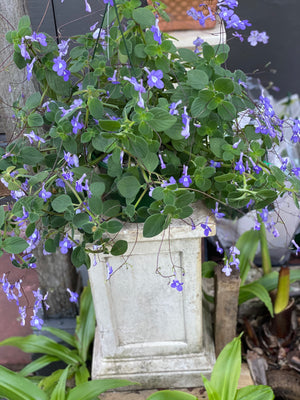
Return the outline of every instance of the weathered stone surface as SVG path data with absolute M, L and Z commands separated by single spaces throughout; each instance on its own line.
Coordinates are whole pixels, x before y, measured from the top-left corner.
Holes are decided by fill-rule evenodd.
M 148 239 L 142 237 L 142 225 L 127 224 L 117 239 L 126 239 L 129 243 L 128 253 L 121 257 L 112 257 L 108 255 L 102 255 L 98 257 L 96 266 L 90 268 L 89 273 L 96 312 L 97 328 L 94 350 L 92 373 L 93 379 L 106 378 L 123 378 L 141 383 L 140 389 L 179 387 L 196 387 L 202 384 L 200 374 L 209 375 L 214 361 L 214 352 L 209 314 L 204 315 L 205 311 L 202 306 L 201 275 L 202 254 L 201 241 L 203 230 L 198 224 L 206 220 L 207 210 L 200 209 L 192 219 L 198 228 L 192 230 L 189 224 L 177 220 L 168 231 L 156 237 Z M 179 292 L 168 284 L 174 279 L 174 267 L 176 271 L 176 279 L 183 283 L 183 291 Z M 120 269 L 107 281 L 107 261 L 115 270 Z M 212 233 L 214 235 L 214 227 L 211 222 Z

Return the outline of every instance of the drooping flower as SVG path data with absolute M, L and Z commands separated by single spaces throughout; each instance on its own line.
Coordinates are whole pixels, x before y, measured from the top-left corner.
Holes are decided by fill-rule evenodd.
M 224 251 L 223 248 L 221 248 L 218 241 L 216 241 L 216 248 L 217 252 L 220 252 L 218 253 L 223 254 Z
M 103 0 L 104 4 L 110 4 L 108 5 L 113 6 L 114 5 L 113 0 Z
M 38 142 L 45 143 L 45 139 L 42 138 L 37 135 L 36 135 L 34 131 L 31 131 L 31 132 L 27 134 L 23 134 L 23 136 L 27 137 L 29 140 L 30 144 L 32 144 L 34 142 Z
M 22 38 L 21 43 L 22 44 L 18 45 L 21 51 L 21 55 L 25 60 L 27 59 L 31 60 L 29 59 L 31 58 L 27 50 L 26 45 L 24 42 L 24 38 Z
M 180 100 L 178 101 L 176 103 L 174 102 L 171 103 L 169 107 L 170 111 L 168 112 L 172 115 L 178 115 L 179 113 L 177 109 L 177 106 L 181 104 L 182 102 L 182 100 Z
M 164 162 L 161 154 L 158 154 L 159 160 L 160 160 L 161 168 L 161 169 L 165 169 L 166 167 L 165 163 Z
M 42 189 L 39 193 L 39 197 L 43 199 L 45 203 L 46 201 L 47 203 L 47 201 L 52 195 L 52 193 L 46 190 L 44 186 L 44 184 L 42 185 Z
M 37 42 L 41 44 L 42 46 L 47 47 L 46 35 L 42 33 L 37 34 L 36 32 L 32 32 L 34 33 L 30 36 L 25 36 L 25 39 L 31 40 L 33 42 Z
M 113 267 L 108 263 L 110 262 L 106 262 L 107 274 L 106 280 L 109 280 L 113 272 Z
M 191 180 L 190 175 L 187 175 L 188 167 L 184 165 L 183 166 L 183 173 L 180 179 L 179 178 L 179 183 L 180 183 L 185 187 L 189 187 L 192 182 L 192 178 Z
M 191 119 L 187 113 L 187 108 L 188 107 L 184 106 L 184 111 L 182 115 L 181 114 L 183 126 L 182 127 L 181 135 L 186 139 L 190 136 L 190 119 Z
M 215 207 L 215 209 L 211 209 L 212 213 L 214 214 L 217 219 L 220 219 L 224 217 L 225 215 L 225 214 L 218 211 L 218 208 L 219 204 L 220 203 L 216 202 Z
M 64 150 L 64 158 L 70 168 L 71 167 L 74 165 L 75 167 L 79 167 L 79 160 L 76 154 L 73 155 L 69 152 L 65 152 Z
M 210 236 L 209 235 L 211 231 L 211 229 L 208 225 L 208 221 L 209 217 L 207 216 L 205 223 L 203 223 L 200 225 L 204 231 L 204 235 L 206 236 Z
M 74 115 L 71 121 L 71 123 L 73 127 L 72 131 L 73 131 L 74 134 L 77 134 L 79 130 L 83 128 L 84 126 L 80 121 L 79 123 L 79 118 L 81 114 L 81 110 L 80 113 L 79 111 L 76 117 Z
M 33 67 L 36 60 L 36 58 L 34 57 L 31 62 L 32 63 L 30 63 L 26 65 L 27 75 L 27 79 L 29 82 L 32 76 Z
M 268 221 L 268 217 L 269 213 L 267 207 L 266 207 L 264 208 L 263 208 L 261 213 L 259 213 L 260 216 L 263 222 L 267 222 Z
M 68 52 L 69 47 L 69 43 L 70 39 L 66 40 L 60 40 L 62 41 L 58 44 L 59 54 L 60 59 L 62 56 L 66 56 Z
M 85 5 L 86 9 L 85 8 L 86 12 L 92 13 L 91 12 L 91 7 L 87 0 L 83 0 L 85 1 Z
M 179 280 L 177 280 L 173 279 L 172 283 L 170 285 L 171 287 L 176 289 L 177 291 L 181 292 L 183 289 L 183 282 L 180 283 Z
M 245 171 L 245 167 L 243 163 L 243 152 L 241 152 L 239 161 L 237 162 L 236 163 L 235 169 L 237 172 L 238 170 L 240 174 L 243 174 Z
M 72 291 L 68 288 L 66 289 L 70 296 L 70 297 L 69 301 L 74 303 L 78 303 L 78 297 L 79 297 L 78 293 Z
M 160 44 L 162 43 L 161 32 L 158 25 L 159 21 L 159 19 L 156 15 L 156 18 L 155 25 L 153 25 L 150 29 L 152 33 L 153 31 L 153 36 L 154 40 Z
M 108 78 L 107 80 L 111 82 L 113 84 L 117 84 L 121 83 L 117 80 L 116 76 L 117 72 L 117 68 L 116 70 L 115 68 L 113 76 Z

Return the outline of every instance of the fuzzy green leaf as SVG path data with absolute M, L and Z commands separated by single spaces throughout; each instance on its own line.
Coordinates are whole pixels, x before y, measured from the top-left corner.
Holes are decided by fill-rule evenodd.
M 157 213 L 159 214 L 154 214 L 148 217 L 145 222 L 143 230 L 143 236 L 148 238 L 153 237 L 161 233 L 163 230 L 165 226 L 167 216 L 163 214 Z
M 5 239 L 2 244 L 3 249 L 8 253 L 13 254 L 17 254 L 21 253 L 29 246 L 25 239 L 24 239 L 20 237 L 9 237 Z

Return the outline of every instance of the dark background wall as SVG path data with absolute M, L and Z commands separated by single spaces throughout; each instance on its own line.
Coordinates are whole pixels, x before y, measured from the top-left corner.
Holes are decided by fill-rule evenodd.
M 283 98 L 289 93 L 300 93 L 300 4 L 299 0 L 240 0 L 237 14 L 243 19 L 247 19 L 252 23 L 252 27 L 248 28 L 247 32 L 251 30 L 266 31 L 270 38 L 268 44 L 259 44 L 255 47 L 250 46 L 249 43 L 241 43 L 238 39 L 231 40 L 231 33 L 228 33 L 228 43 L 231 47 L 230 60 L 227 64 L 229 69 L 235 69 L 239 68 L 248 73 L 252 74 L 254 70 L 259 69 L 255 76 L 260 78 L 265 87 L 271 81 L 280 88 L 280 92 L 270 91 L 272 95 L 278 98 Z M 267 67 L 264 66 L 270 62 L 271 64 Z

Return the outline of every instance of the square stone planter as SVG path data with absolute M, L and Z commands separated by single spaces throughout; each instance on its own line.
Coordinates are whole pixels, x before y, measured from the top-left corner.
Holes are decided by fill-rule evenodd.
M 127 379 L 140 383 L 140 389 L 199 386 L 201 382 L 200 373 L 209 376 L 214 362 L 214 350 L 209 313 L 203 308 L 201 283 L 202 243 L 203 230 L 199 225 L 192 231 L 189 219 L 189 225 L 182 221 L 175 221 L 165 233 L 153 238 L 142 238 L 142 224 L 127 224 L 117 238 L 129 241 L 128 251 L 124 256 L 116 257 L 101 254 L 98 258 L 97 265 L 90 268 L 89 274 L 96 313 L 97 327 L 93 356 L 92 371 L 92 379 L 111 378 Z M 162 275 L 171 275 L 173 265 L 178 273 L 176 279 L 183 283 L 183 291 L 179 292 L 168 284 L 174 279 L 163 278 L 157 271 L 158 266 Z M 193 221 L 197 224 L 205 222 L 208 212 L 200 206 L 193 215 Z M 107 261 L 117 271 L 107 280 Z M 214 234 L 214 223 L 210 220 L 211 234 Z M 184 276 L 180 275 L 184 268 Z

